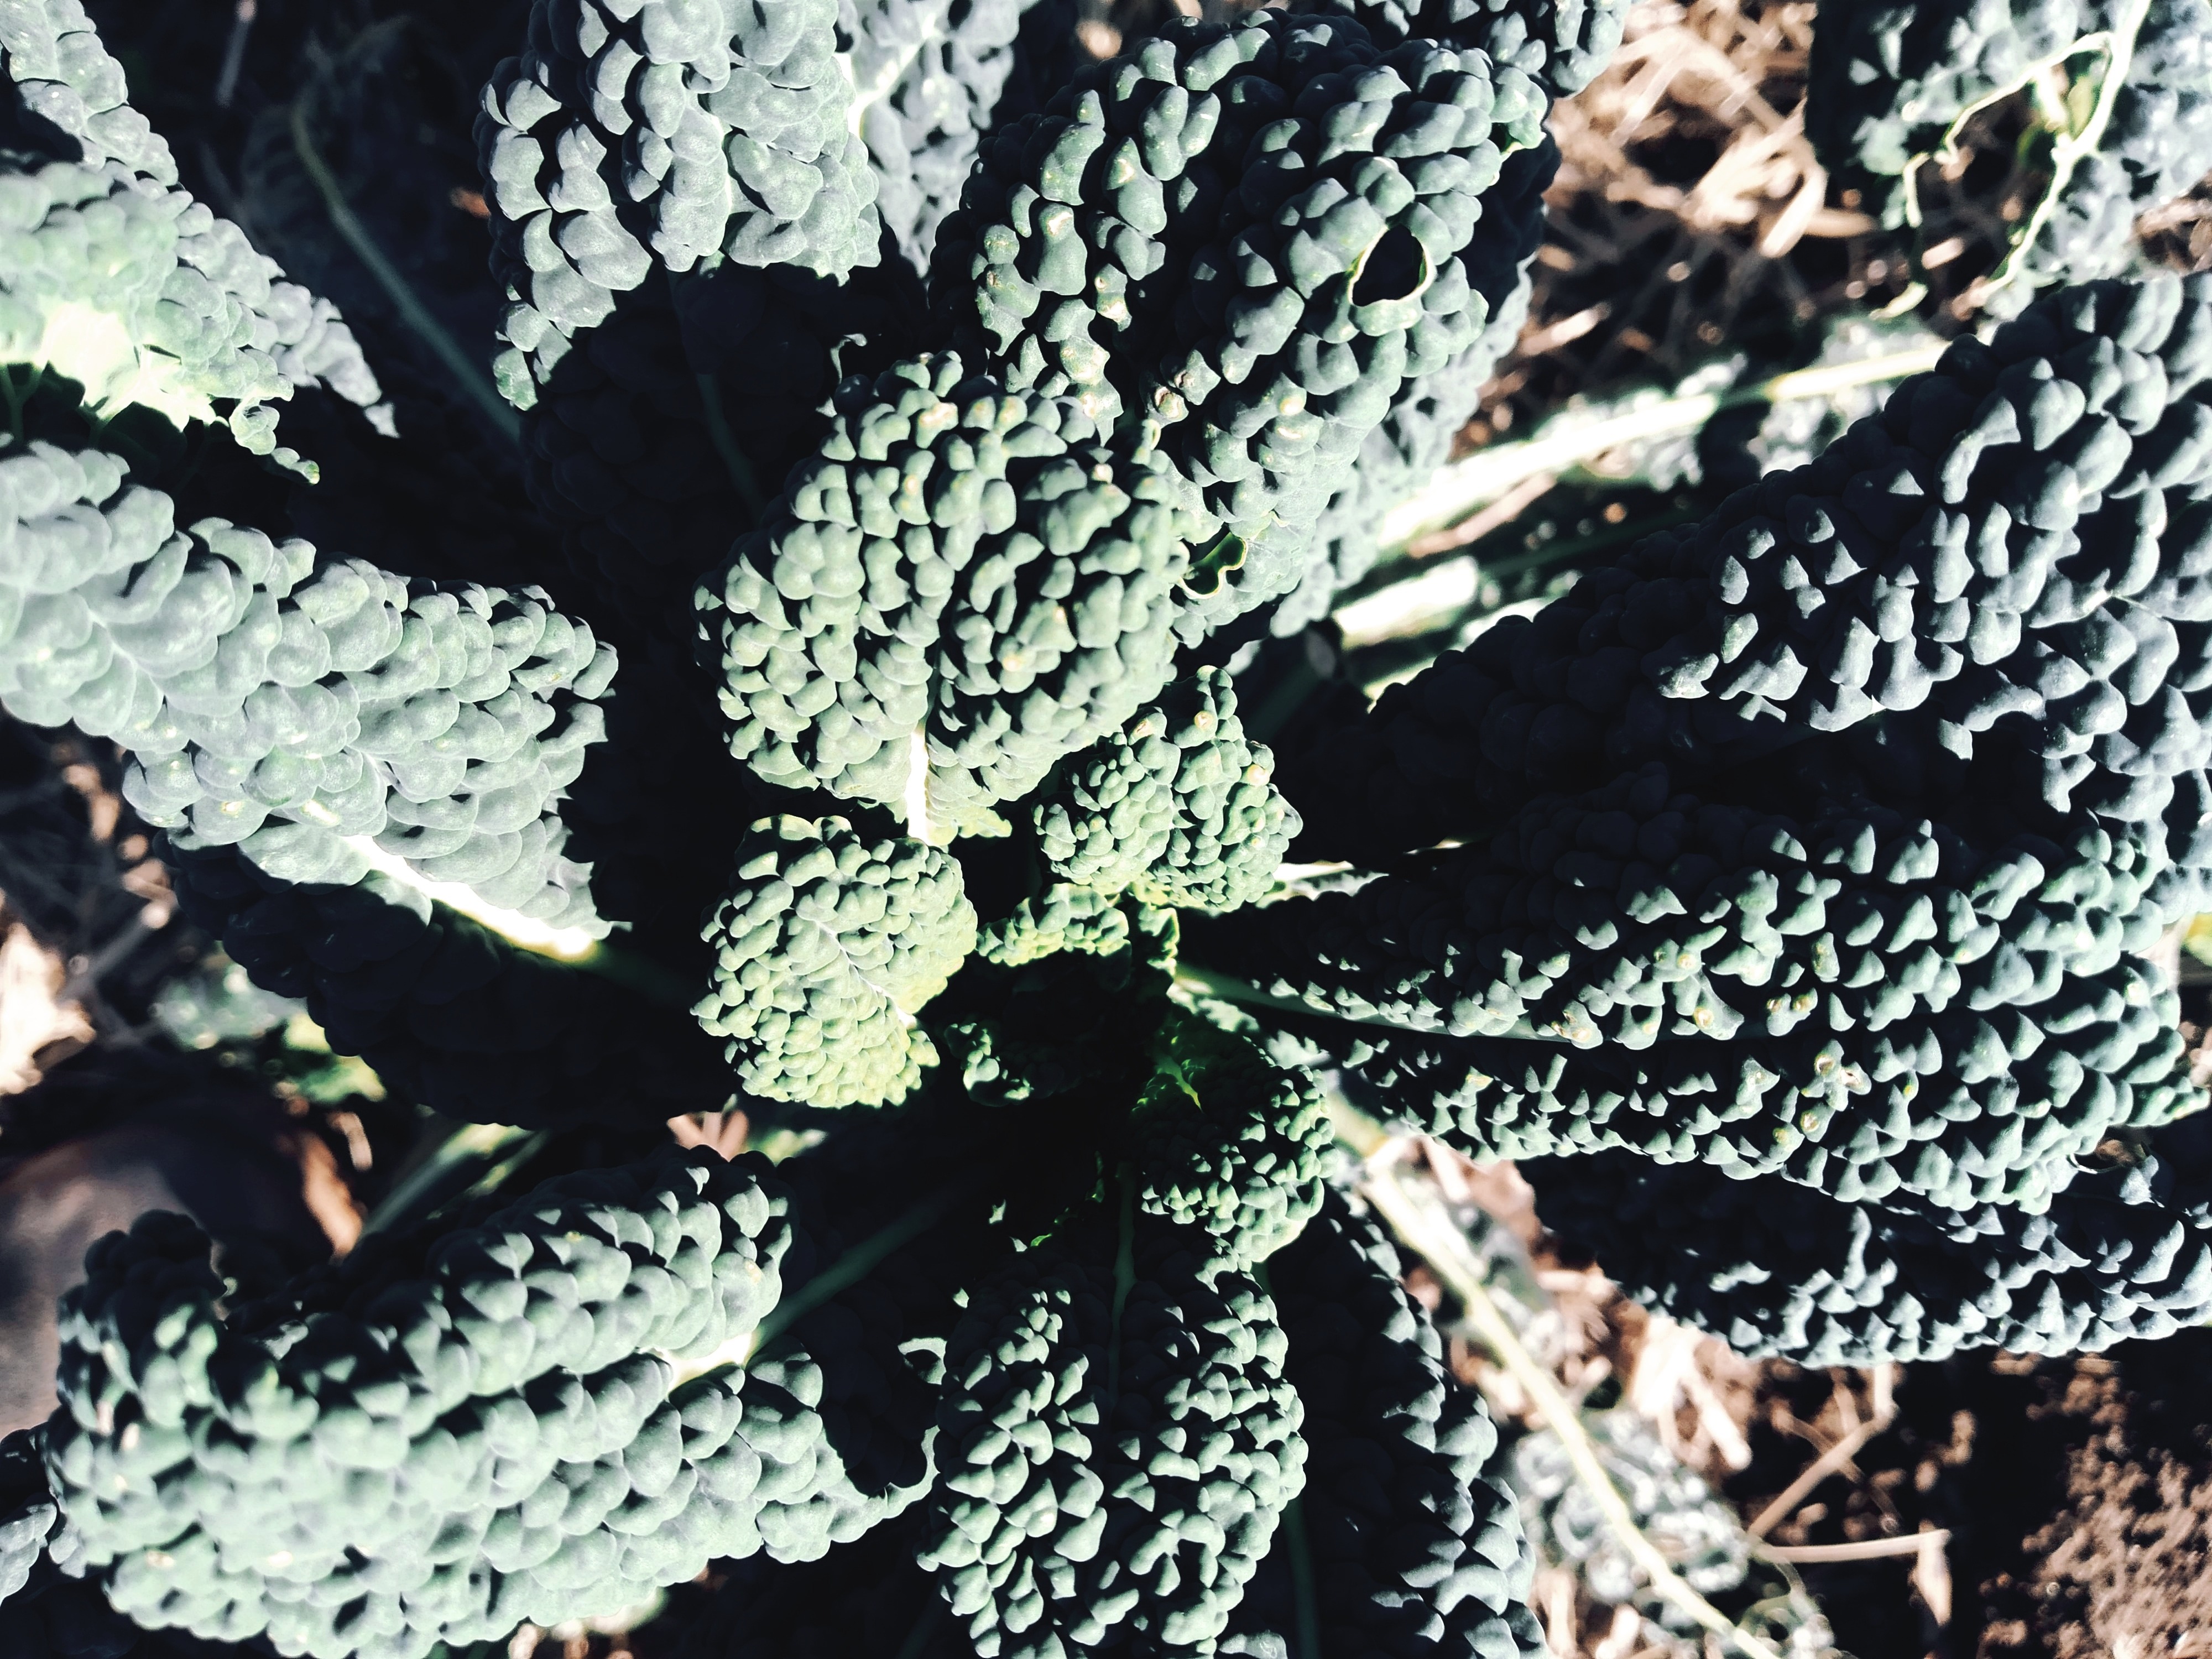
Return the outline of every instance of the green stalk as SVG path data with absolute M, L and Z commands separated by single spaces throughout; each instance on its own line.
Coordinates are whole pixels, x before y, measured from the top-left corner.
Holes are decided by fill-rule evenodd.
M 1582 537 L 1564 538 L 1485 562 L 1480 556 L 1487 537 L 1471 544 L 1462 551 L 1478 559 L 1485 578 L 1501 579 L 1542 570 L 1557 564 L 1571 562 L 1628 542 L 1638 540 L 1653 531 L 1696 520 L 1701 514 L 1686 507 L 1674 508 L 1642 519 L 1633 526 L 1623 524 Z M 1502 537 L 1510 530 L 1510 526 L 1502 526 L 1492 535 Z
M 1324 681 L 1310 659 L 1301 657 L 1293 668 L 1256 708 L 1244 715 L 1243 722 L 1249 738 L 1256 742 L 1270 742 L 1314 691 L 1322 686 Z
M 302 100 L 293 102 L 289 126 L 295 152 L 322 198 L 333 227 L 386 294 L 409 328 L 421 337 L 444 365 L 464 395 L 475 404 L 491 428 L 519 449 L 522 437 L 520 417 L 496 392 L 481 365 L 474 362 L 418 298 L 406 279 L 383 253 L 353 210 L 309 133 Z
M 469 1124 L 458 1127 L 401 1177 L 371 1212 L 362 1226 L 362 1235 L 398 1231 L 426 1217 L 451 1200 L 474 1188 L 491 1189 L 543 1146 L 548 1136 L 506 1124 Z
M 1121 1355 L 1120 1344 L 1121 1322 L 1127 1301 L 1135 1280 L 1133 1258 L 1134 1186 L 1130 1168 L 1124 1164 L 1117 1173 L 1121 1195 L 1119 1217 L 1119 1233 L 1109 1337 L 1107 1392 L 1109 1402 L 1118 1398 Z
M 605 978 L 661 1006 L 688 1012 L 697 1000 L 701 988 L 672 969 L 641 954 L 604 940 L 596 942 L 583 956 L 571 958 L 544 952 L 549 959 Z
M 941 1599 L 933 1596 L 929 1606 L 918 1620 L 908 1638 L 899 1649 L 895 1659 L 921 1659 L 948 1613 Z
M 1376 1028 L 1407 1035 L 1448 1037 L 1452 1034 L 1432 1028 L 1419 1027 L 1372 1015 L 1356 1015 L 1324 1006 L 1316 1006 L 1299 999 L 1267 993 L 1239 978 L 1185 960 L 1176 963 L 1174 982 L 1187 991 L 1229 1001 L 1344 1024 Z M 1502 1039 L 1563 1042 L 1567 1039 L 1536 1031 L 1522 1020 L 1510 1031 L 1494 1034 Z
M 765 514 L 766 502 L 749 460 L 736 441 L 722 406 L 716 375 L 702 372 L 696 376 L 710 440 L 735 489 L 757 525 Z
M 24 436 L 23 413 L 25 408 L 42 381 L 45 372 L 43 366 L 35 365 L 27 366 L 28 380 L 19 386 L 14 365 L 0 366 L 0 396 L 4 396 L 8 408 L 12 436 L 20 443 Z
M 1302 1499 L 1293 1499 L 1287 1506 L 1281 1520 L 1290 1558 L 1297 1659 L 1324 1659 L 1310 1545 L 1303 1515 Z
M 927 1196 L 845 1253 L 832 1266 L 817 1273 L 800 1289 L 783 1297 L 763 1320 L 754 1334 L 752 1347 L 757 1353 L 805 1315 L 866 1276 L 889 1255 L 921 1236 L 983 1183 L 990 1170 L 974 1172 Z

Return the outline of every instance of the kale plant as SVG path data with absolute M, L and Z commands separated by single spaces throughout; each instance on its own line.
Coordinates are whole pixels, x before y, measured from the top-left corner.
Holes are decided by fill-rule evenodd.
M 0 699 L 15 717 L 112 742 L 190 916 L 410 1100 L 471 1123 L 636 1129 L 732 1105 L 805 1149 L 781 1160 L 676 1151 L 438 1208 L 293 1281 L 263 1283 L 173 1215 L 102 1240 L 63 1310 L 59 1409 L 0 1447 L 0 1637 L 35 1655 L 204 1639 L 328 1659 L 404 1659 L 623 1607 L 726 1564 L 692 1654 L 1538 1654 L 1527 1548 L 1486 1408 L 1453 1379 L 1389 1240 L 1332 1160 L 1331 1095 L 1533 1173 L 1549 1217 L 1657 1304 L 1750 1347 L 1814 1361 L 2111 1342 L 2212 1310 L 2205 1182 L 2172 994 L 2144 957 L 2212 873 L 2212 282 L 2164 279 L 2066 289 L 1904 386 L 1831 451 L 1632 550 L 1383 696 L 1285 726 L 1253 667 L 1368 566 L 1380 512 L 1437 467 L 1523 315 L 1554 150 L 1543 119 L 1618 44 L 1617 5 L 1317 6 L 1175 23 L 1081 67 L 1058 2 L 540 0 L 379 25 L 313 52 L 289 113 L 246 132 L 261 223 L 240 228 L 193 198 L 76 0 L 0 15 L 10 122 L 0 140 Z M 487 217 L 488 275 L 427 244 L 352 264 L 448 198 Z M 465 137 L 431 62 L 471 63 L 483 88 Z M 349 283 L 346 323 L 270 254 Z M 1347 866 L 1322 893 L 1289 855 Z
M 1928 7 L 1885 0 L 1832 0 L 1819 10 L 1804 118 L 1825 165 L 1865 194 L 1890 225 L 1918 224 L 1920 173 L 1947 157 L 1971 116 L 2017 96 L 2027 109 L 2022 155 L 2043 177 L 2025 220 L 2011 230 L 2001 274 L 2027 288 L 2120 274 L 2139 261 L 2130 232 L 2137 214 L 2185 192 L 2212 167 L 2212 8 L 2203 0 L 1946 0 Z

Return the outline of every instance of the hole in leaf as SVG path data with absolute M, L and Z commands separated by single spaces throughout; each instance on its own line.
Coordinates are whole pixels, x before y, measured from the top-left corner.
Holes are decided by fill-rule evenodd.
M 1392 228 L 1368 251 L 1355 283 L 1352 297 L 1354 305 L 1365 305 L 1406 297 L 1416 291 L 1421 281 L 1425 262 L 1424 252 L 1418 240 L 1404 228 Z
M 1219 591 L 1231 574 L 1243 566 L 1249 549 L 1244 538 L 1226 531 L 1212 546 L 1196 556 L 1182 580 L 1184 586 L 1195 596 L 1209 596 Z

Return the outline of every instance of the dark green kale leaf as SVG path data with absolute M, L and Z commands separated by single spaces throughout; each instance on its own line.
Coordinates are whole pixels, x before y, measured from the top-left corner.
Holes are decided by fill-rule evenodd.
M 1187 1231 L 1125 1219 L 1119 1237 L 1103 1226 L 1076 1243 L 1033 1251 L 978 1288 L 947 1346 L 939 1447 L 941 1480 L 930 1506 L 930 1540 L 924 1558 L 980 1654 L 1003 1659 L 1136 1644 L 1155 1650 L 1200 1649 L 1220 1635 L 1305 1477 L 1299 1398 L 1283 1376 L 1285 1340 L 1268 1297 L 1246 1276 L 1196 1251 Z
M 975 915 L 962 888 L 960 867 L 946 853 L 905 837 L 868 842 L 843 820 L 784 817 L 756 823 L 737 851 L 736 885 L 709 920 L 706 936 L 716 956 L 712 986 L 695 1011 L 708 1032 L 728 1038 L 727 1053 L 745 1090 L 765 1098 L 829 1107 L 895 1102 L 915 1086 L 938 1054 L 913 1016 L 939 991 L 976 945 Z

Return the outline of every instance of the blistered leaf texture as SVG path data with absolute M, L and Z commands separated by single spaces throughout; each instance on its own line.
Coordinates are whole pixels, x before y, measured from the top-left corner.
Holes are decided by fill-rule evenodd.
M 710 918 L 705 936 L 715 956 L 711 988 L 695 1012 L 708 1031 L 727 1039 L 727 1053 L 745 1090 L 767 1098 L 834 1106 L 885 1103 L 902 1097 L 936 1060 L 934 1047 L 914 1018 L 976 945 L 976 915 L 963 890 L 958 865 L 941 850 L 902 836 L 871 842 L 843 819 L 804 820 L 789 817 L 756 823 L 737 851 L 735 886 Z

